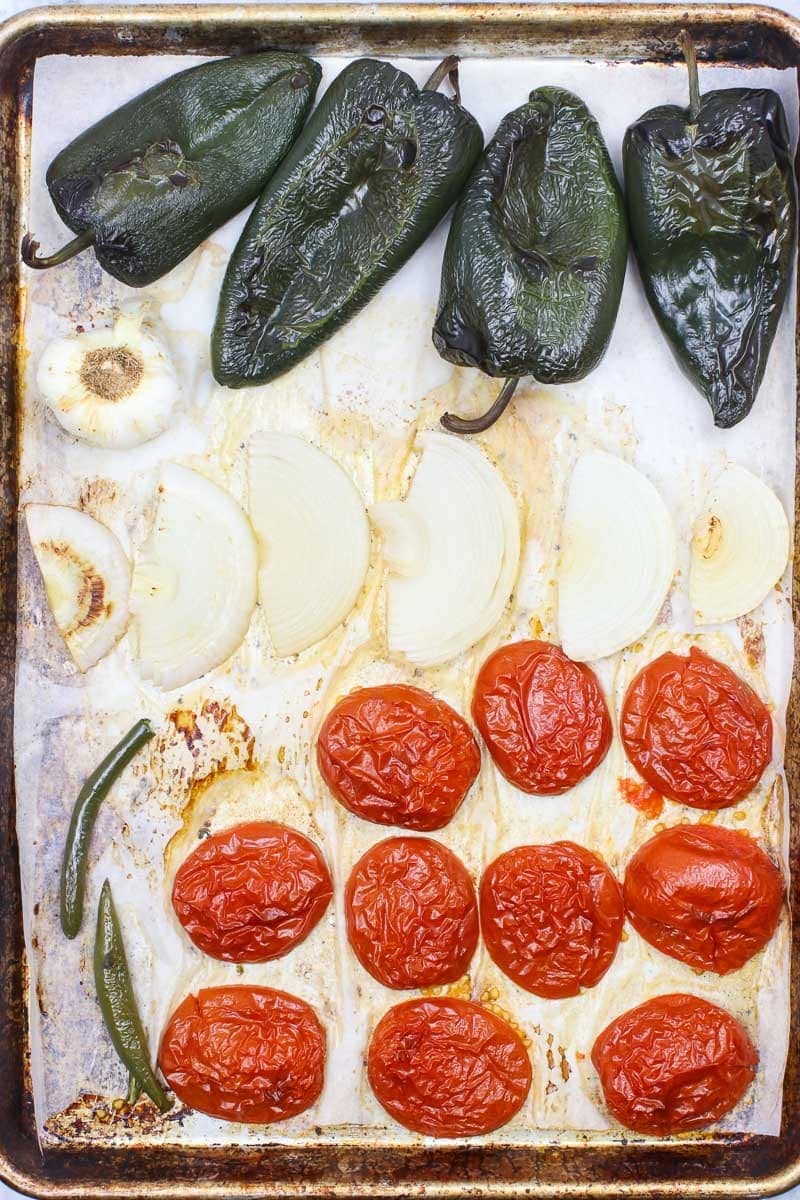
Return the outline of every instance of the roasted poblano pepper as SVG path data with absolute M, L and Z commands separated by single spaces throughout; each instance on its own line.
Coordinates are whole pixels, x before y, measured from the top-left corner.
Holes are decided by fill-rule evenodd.
M 107 272 L 131 286 L 144 286 L 171 270 L 212 232 L 254 199 L 296 138 L 315 95 L 321 74 L 318 64 L 300 53 L 269 52 L 206 63 L 172 76 L 105 117 L 68 145 L 50 164 L 46 182 L 57 212 L 77 237 L 54 255 L 38 257 L 38 245 L 28 234 L 23 242 L 23 261 L 38 269 L 57 265 L 92 245 L 99 263 Z
M 262 194 L 234 252 L 224 280 L 212 342 L 213 371 L 219 382 L 232 388 L 265 382 L 288 370 L 361 309 L 387 279 L 410 257 L 454 201 L 482 148 L 482 134 L 476 121 L 458 102 L 435 91 L 445 74 L 454 70 L 457 60 L 446 60 L 421 90 L 407 74 L 384 62 L 364 58 L 347 66 L 330 86 L 305 129 Z
M 682 38 L 689 71 L 690 107 L 664 106 L 649 110 L 627 130 L 624 145 L 624 166 L 632 237 L 648 301 L 681 367 L 710 404 L 716 425 L 726 429 L 743 419 L 751 409 L 765 369 L 789 281 L 795 235 L 796 200 L 787 124 L 781 100 L 772 90 L 741 88 L 713 91 L 700 96 L 694 49 L 689 37 Z
M 497 400 L 484 416 L 467 421 L 447 414 L 442 423 L 453 432 L 480 432 L 495 421 L 508 403 L 520 376 L 530 375 L 542 383 L 562 383 L 581 379 L 597 364 L 605 350 L 616 319 L 627 261 L 627 229 L 621 192 L 598 125 L 580 98 L 561 88 L 543 87 L 532 92 L 527 102 L 502 120 L 456 207 L 445 252 L 438 311 L 433 332 L 435 346 L 447 361 L 479 368 L 490 376 L 508 378 Z

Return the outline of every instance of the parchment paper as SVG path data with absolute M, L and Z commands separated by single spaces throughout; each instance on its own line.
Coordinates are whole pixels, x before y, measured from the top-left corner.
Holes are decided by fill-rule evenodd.
M 615 332 L 603 363 L 584 383 L 558 388 L 523 388 L 503 421 L 478 441 L 511 485 L 525 519 L 526 545 L 514 600 L 502 622 L 482 644 L 446 668 L 419 672 L 389 658 L 383 643 L 378 545 L 361 601 L 343 628 L 293 661 L 275 661 L 259 610 L 244 644 L 228 664 L 181 691 L 166 695 L 140 679 L 129 638 L 84 677 L 72 666 L 54 627 L 23 525 L 21 530 L 16 717 L 17 804 L 30 991 L 32 1062 L 37 1125 L 43 1143 L 153 1139 L 184 1142 L 423 1141 L 390 1122 L 369 1093 L 361 1063 L 369 1032 L 385 1009 L 403 997 L 379 986 L 358 965 L 346 945 L 340 889 L 363 850 L 392 831 L 348 816 L 330 797 L 317 774 L 312 752 L 316 728 L 335 699 L 358 683 L 410 680 L 441 695 L 466 714 L 476 668 L 496 644 L 525 634 L 555 638 L 555 571 L 565 486 L 577 454 L 594 445 L 628 457 L 654 481 L 673 514 L 681 552 L 675 584 L 653 633 L 628 652 L 596 664 L 615 717 L 627 682 L 641 665 L 668 647 L 685 648 L 695 635 L 687 596 L 689 537 L 705 488 L 727 461 L 737 461 L 766 479 L 793 515 L 795 378 L 793 288 L 754 411 L 733 431 L 714 430 L 707 405 L 682 377 L 648 309 L 631 261 Z M 245 216 L 238 217 L 162 282 L 137 293 L 101 274 L 90 252 L 57 271 L 28 277 L 25 341 L 29 354 L 22 437 L 21 500 L 77 504 L 113 528 L 134 557 L 147 532 L 159 463 L 170 458 L 195 466 L 245 500 L 244 444 L 256 428 L 303 433 L 332 453 L 352 475 L 367 501 L 401 495 L 414 466 L 415 431 L 435 427 L 444 408 L 479 412 L 498 385 L 440 361 L 430 341 L 446 222 L 361 315 L 289 375 L 266 387 L 229 393 L 212 385 L 206 346 L 221 275 Z M 103 878 L 111 879 L 153 1054 L 168 1014 L 187 992 L 212 983 L 249 981 L 286 988 L 313 1003 L 329 1032 L 326 1088 L 318 1106 L 290 1122 L 266 1128 L 227 1124 L 179 1108 L 163 1121 L 145 1101 L 130 1113 L 121 1102 L 127 1083 L 105 1033 L 94 996 L 90 959 L 97 899 Z M 683 989 L 722 1003 L 743 1021 L 761 1053 L 756 1083 L 723 1128 L 777 1134 L 788 1029 L 789 925 L 787 916 L 767 948 L 739 972 L 722 980 L 657 954 L 630 929 L 602 983 L 571 1001 L 542 1001 L 520 990 L 496 969 L 481 946 L 466 978 L 450 989 L 493 1006 L 520 1028 L 529 1046 L 535 1075 L 530 1097 L 515 1121 L 483 1141 L 520 1143 L 624 1135 L 605 1115 L 589 1058 L 594 1037 L 616 1014 L 660 992 Z M 322 845 L 336 881 L 336 901 L 308 940 L 281 961 L 239 968 L 205 959 L 181 932 L 168 903 L 171 876 L 205 825 L 213 831 L 256 815 L 278 817 L 309 833 Z M 116 305 L 133 303 L 159 308 L 185 376 L 181 413 L 167 434 L 132 452 L 106 452 L 74 442 L 46 417 L 33 383 L 37 358 L 50 336 L 109 321 Z M 630 854 L 658 828 L 700 816 L 668 802 L 657 826 L 622 800 L 619 782 L 632 774 L 616 739 L 604 764 L 572 792 L 557 798 L 524 797 L 500 777 L 485 754 L 481 778 L 452 823 L 435 835 L 460 854 L 476 878 L 494 855 L 515 844 L 568 837 L 599 851 L 621 877 Z M 531 60 L 466 60 L 460 69 L 463 97 L 490 138 L 500 117 L 540 84 L 557 83 L 581 94 L 598 119 L 618 169 L 623 129 L 649 106 L 687 97 L 682 68 Z M 43 187 L 52 155 L 89 123 L 154 82 L 194 61 L 182 58 L 57 58 L 41 59 L 35 73 L 30 225 L 47 251 L 66 236 Z M 755 834 L 788 875 L 786 793 L 781 772 L 784 720 L 792 668 L 789 572 L 753 616 L 699 637 L 702 645 L 742 673 L 774 707 L 775 761 L 753 797 L 711 819 Z M 64 940 L 58 924 L 58 872 L 68 818 L 82 780 L 135 718 L 147 715 L 160 735 L 112 791 L 94 831 L 84 927 L 74 943 Z M 796 138 L 797 86 L 793 71 L 701 69 L 701 87 L 770 85 L 781 94 Z M 395 60 L 421 82 L 432 64 Z M 347 59 L 324 59 L 323 89 Z

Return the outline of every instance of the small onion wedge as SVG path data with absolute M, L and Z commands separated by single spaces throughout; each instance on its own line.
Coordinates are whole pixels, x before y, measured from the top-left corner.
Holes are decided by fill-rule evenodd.
M 363 501 L 351 479 L 333 458 L 299 436 L 283 433 L 261 432 L 250 437 L 248 460 L 249 510 L 260 543 L 261 557 L 258 580 L 259 600 L 264 609 L 275 652 L 280 658 L 298 653 L 323 639 L 349 615 L 363 586 L 369 562 L 369 526 Z
M 579 458 L 570 481 L 562 529 L 558 579 L 558 635 L 566 655 L 577 661 L 592 661 L 619 651 L 638 639 L 652 626 L 669 591 L 676 564 L 675 534 L 669 512 L 652 483 L 637 469 L 616 456 L 596 450 Z
M 75 663 L 81 671 L 87 671 L 111 650 L 124 633 L 128 622 L 131 575 L 129 561 L 118 539 L 110 529 L 82 511 L 69 507 L 45 504 L 29 504 L 24 511 L 32 545 L 42 576 L 49 606 L 59 630 Z
M 371 519 L 382 534 L 384 559 L 390 573 L 387 583 L 387 639 L 390 652 L 404 654 L 412 663 L 428 666 L 449 661 L 478 642 L 497 623 L 514 587 L 520 558 L 520 521 L 515 501 L 498 471 L 475 445 L 446 434 L 428 432 L 418 438 L 423 452 L 405 500 L 381 502 L 371 507 Z
M 748 613 L 758 606 L 782 576 L 788 562 L 790 539 L 787 517 L 777 496 L 767 485 L 745 468 L 732 463 L 723 470 L 711 487 L 702 512 L 695 523 L 691 556 L 690 597 L 697 624 L 706 624 L 728 621 Z
M 167 690 L 185 685 L 225 662 L 245 638 L 256 600 L 257 548 L 253 530 L 240 506 L 228 492 L 198 472 L 174 463 L 166 463 L 162 468 L 156 514 L 149 536 L 134 566 L 131 606 L 135 624 L 142 675 Z

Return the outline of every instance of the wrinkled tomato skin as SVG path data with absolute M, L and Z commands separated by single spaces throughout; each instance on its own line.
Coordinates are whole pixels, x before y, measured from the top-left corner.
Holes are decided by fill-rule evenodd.
M 658 792 L 672 800 L 698 809 L 717 810 L 736 804 L 756 786 L 772 757 L 772 722 L 768 710 L 753 690 L 726 666 L 692 646 L 688 657 L 667 652 L 646 666 L 630 684 L 623 703 L 619 731 L 628 758 L 642 777 Z
M 187 858 L 176 873 L 172 895 L 173 906 L 180 923 L 197 947 L 213 958 L 235 962 L 264 962 L 287 954 L 308 935 L 322 917 L 333 895 L 332 881 L 324 859 L 314 844 L 298 831 L 274 822 L 249 822 L 232 827 L 203 841 Z
M 591 773 L 605 757 L 612 739 L 611 721 L 598 680 L 589 667 L 569 659 L 559 647 L 542 641 L 523 641 L 499 648 L 483 663 L 476 681 L 472 706 L 474 720 L 498 769 L 510 782 L 525 793 L 556 796 L 570 789 Z
M 185 998 L 171 1016 L 162 1038 L 159 1054 L 160 1069 L 177 1097 L 191 1108 L 228 1121 L 263 1124 L 284 1120 L 304 1111 L 316 1102 L 323 1088 L 325 1064 L 325 1032 L 313 1009 L 300 999 L 283 992 L 263 987 L 231 986 L 205 989 Z
M 597 1070 L 608 1109 L 621 1124 L 638 1133 L 663 1136 L 700 1129 L 718 1120 L 738 1103 L 754 1078 L 758 1056 L 744 1028 L 730 1013 L 693 995 L 674 993 L 655 998 L 621 1015 L 597 1037 L 592 1052 L 592 1062 Z
M 375 1028 L 368 1051 L 368 1076 L 371 1087 L 380 1104 L 394 1119 L 415 1132 L 435 1137 L 471 1136 L 488 1133 L 507 1123 L 521 1109 L 530 1088 L 532 1073 L 528 1055 L 520 1036 L 502 1019 L 489 1010 L 469 1001 L 444 996 L 410 1000 L 389 1009 Z
M 639 934 L 660 951 L 702 970 L 710 970 L 722 975 L 739 969 L 771 939 L 780 918 L 783 894 L 782 875 L 753 839 L 744 834 L 716 826 L 683 825 L 660 832 L 641 847 L 630 861 L 626 872 L 623 891 L 628 916 Z
M 446 703 L 421 689 L 405 685 L 386 685 L 355 690 L 338 702 L 324 720 L 317 743 L 319 772 L 335 797 L 347 810 L 368 821 L 426 832 L 439 829 L 451 821 L 480 770 L 480 750 L 468 723 Z
M 480 887 L 480 912 L 482 933 L 489 954 L 502 971 L 524 989 L 543 998 L 558 999 L 578 995 L 581 989 L 593 987 L 610 967 L 618 948 L 624 923 L 622 894 L 618 881 L 599 856 L 570 842 L 515 847 L 494 860 L 485 870 Z
M 344 892 L 349 943 L 364 968 L 383 985 L 396 989 L 429 987 L 453 982 L 464 974 L 477 946 L 479 932 L 478 911 L 473 881 L 461 860 L 446 847 L 427 837 L 392 837 L 374 845 L 354 866 Z

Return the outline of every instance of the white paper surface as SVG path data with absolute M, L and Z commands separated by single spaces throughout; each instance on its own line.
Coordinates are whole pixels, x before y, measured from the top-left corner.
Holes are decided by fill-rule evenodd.
M 140 1137 L 179 1141 L 421 1140 L 388 1121 L 368 1091 L 361 1060 L 370 1028 L 399 995 L 381 988 L 357 965 L 346 945 L 340 892 L 349 869 L 365 848 L 392 832 L 348 816 L 330 799 L 313 766 L 313 733 L 335 698 L 357 684 L 412 678 L 410 669 L 389 660 L 376 633 L 381 578 L 374 564 L 364 601 L 341 632 L 290 665 L 273 660 L 259 612 L 244 645 L 225 668 L 168 697 L 140 680 L 128 640 L 84 678 L 70 665 L 49 614 L 25 533 L 21 536 L 19 662 L 16 739 L 18 815 L 31 992 L 36 1118 L 43 1140 Z M 99 272 L 90 253 L 59 270 L 29 278 L 26 330 L 30 380 L 42 347 L 51 335 L 110 319 L 115 304 L 146 299 L 160 307 L 187 378 L 186 403 L 174 429 L 136 452 L 105 452 L 73 442 L 47 419 L 31 385 L 25 393 L 20 499 L 79 504 L 115 529 L 134 556 L 147 531 L 158 464 L 172 458 L 196 466 L 244 498 L 243 445 L 256 428 L 302 432 L 332 453 L 353 476 L 367 501 L 398 496 L 417 428 L 433 428 L 445 407 L 479 412 L 498 385 L 440 361 L 430 342 L 446 222 L 360 316 L 289 375 L 264 388 L 227 392 L 212 386 L 206 347 L 221 273 L 244 218 L 239 217 L 169 277 L 143 292 L 132 292 Z M 555 637 L 555 572 L 560 512 L 571 465 L 581 450 L 593 444 L 628 457 L 654 481 L 674 516 L 680 549 L 679 572 L 659 629 L 639 650 L 597 664 L 614 715 L 634 670 L 693 630 L 686 592 L 690 530 L 707 485 L 727 460 L 737 461 L 763 477 L 793 512 L 795 375 L 793 288 L 754 411 L 733 431 L 714 430 L 706 404 L 681 375 L 645 303 L 632 261 L 611 346 L 601 366 L 580 385 L 522 391 L 504 420 L 479 442 L 514 489 L 526 521 L 526 549 L 513 610 L 484 643 L 451 667 L 412 675 L 467 713 L 475 670 L 495 645 L 529 633 Z M 103 1030 L 91 977 L 92 916 L 103 877 L 111 878 L 152 1048 L 171 1010 L 189 990 L 215 983 L 248 981 L 286 988 L 313 1003 L 328 1030 L 327 1084 L 321 1102 L 307 1114 L 267 1130 L 227 1124 L 194 1114 L 124 1123 L 107 1102 L 125 1091 L 124 1073 Z M 588 1056 L 595 1036 L 616 1014 L 659 992 L 685 989 L 723 1004 L 744 1021 L 762 1056 L 757 1081 L 724 1128 L 778 1133 L 788 1019 L 789 930 L 786 919 L 765 952 L 731 978 L 700 974 L 651 950 L 632 929 L 602 983 L 572 1001 L 543 1001 L 524 993 L 498 972 L 481 946 L 462 991 L 502 1008 L 529 1039 L 535 1079 L 528 1102 L 513 1122 L 484 1141 L 549 1141 L 589 1129 L 610 1136 Z M 169 906 L 169 877 L 207 818 L 213 830 L 255 815 L 283 818 L 321 842 L 338 886 L 335 903 L 310 938 L 283 961 L 238 969 L 203 958 L 181 933 Z M 551 800 L 521 795 L 500 778 L 485 754 L 481 779 L 452 823 L 436 835 L 459 854 L 476 877 L 493 856 L 512 845 L 568 837 L 601 852 L 617 874 L 654 826 L 620 798 L 618 780 L 630 773 L 617 740 L 602 767 L 571 793 Z M 500 117 L 540 84 L 557 83 L 580 94 L 598 119 L 618 169 L 623 129 L 649 106 L 685 99 L 685 74 L 678 68 L 531 60 L 465 61 L 460 74 L 464 99 L 490 137 Z M 42 182 L 56 151 L 92 121 L 191 59 L 42 59 L 35 80 L 30 223 L 47 252 L 65 239 Z M 58 926 L 58 871 L 68 817 L 81 782 L 118 736 L 143 714 L 166 730 L 126 775 L 104 806 L 95 831 L 84 929 L 74 943 L 65 943 Z M 788 578 L 749 621 L 702 638 L 707 649 L 734 666 L 774 703 L 777 765 L 793 659 Z M 786 868 L 786 806 L 773 768 L 752 798 L 714 819 L 755 833 Z M 701 87 L 771 85 L 781 94 L 796 136 L 797 88 L 794 72 L 701 69 Z M 215 765 L 240 766 L 252 757 L 259 767 L 244 795 L 227 776 L 190 802 L 190 782 Z M 198 740 L 166 721 L 170 711 L 201 712 Z M 246 730 L 218 731 L 235 708 L 255 739 L 251 756 Z M 699 814 L 668 803 L 660 820 L 671 825 Z M 422 82 L 431 64 L 394 60 Z M 323 88 L 346 60 L 324 60 Z M 741 653 L 745 636 L 756 666 Z

